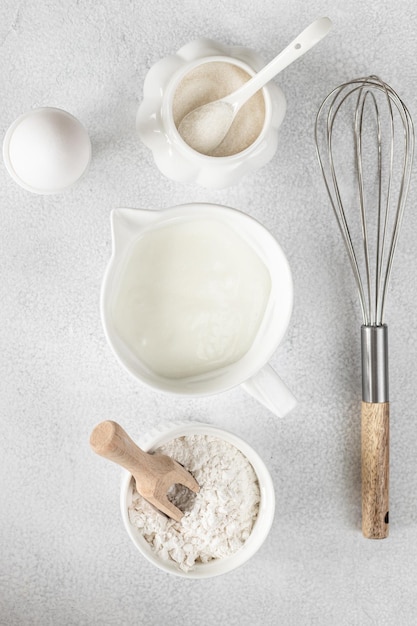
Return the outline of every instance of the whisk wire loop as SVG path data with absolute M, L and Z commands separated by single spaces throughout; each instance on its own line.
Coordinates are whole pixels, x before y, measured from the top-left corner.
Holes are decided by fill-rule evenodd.
M 362 151 L 362 135 L 364 111 L 368 94 L 372 99 L 376 109 L 378 148 L 378 165 L 380 165 L 380 128 L 377 105 L 374 95 L 367 92 L 363 96 L 363 87 L 360 87 L 357 99 L 354 122 L 354 140 L 357 168 L 360 211 L 362 234 L 362 240 L 364 255 L 368 303 L 368 307 L 365 311 L 365 319 L 369 322 L 373 314 L 372 308 L 371 285 L 370 258 L 368 239 L 365 198 Z
M 357 287 L 364 325 L 379 326 L 383 324 L 384 310 L 391 270 L 409 187 L 414 150 L 414 130 L 410 114 L 402 101 L 392 88 L 375 76 L 360 78 L 344 83 L 330 92 L 321 105 L 316 118 L 315 131 L 316 150 L 325 186 L 345 244 Z M 360 261 L 354 242 L 355 237 L 346 213 L 346 200 L 339 183 L 339 170 L 349 156 L 353 157 L 359 208 L 362 252 Z M 353 122 L 348 129 L 343 128 L 343 154 L 342 163 L 337 163 L 337 152 L 334 135 L 340 131 L 344 111 L 353 106 Z M 372 135 L 374 144 L 372 148 L 376 163 L 376 180 L 366 181 L 365 169 L 369 164 L 369 153 L 365 154 L 365 144 L 373 125 Z M 403 130 L 402 162 L 398 168 L 395 158 L 396 137 L 394 128 L 398 117 Z M 346 148 L 348 137 L 347 130 L 353 131 L 353 143 L 351 156 Z M 397 171 L 399 176 L 397 202 L 393 202 L 394 181 Z M 375 242 L 370 236 L 369 228 L 376 219 L 376 229 Z
M 385 299 L 391 274 L 392 266 L 393 261 L 403 217 L 404 210 L 408 193 L 410 183 L 414 152 L 414 129 L 411 116 L 407 108 L 395 92 L 391 89 L 390 96 L 391 100 L 395 103 L 399 111 L 402 120 L 404 139 L 404 147 L 402 167 L 402 173 L 395 216 L 395 224 L 392 236 L 388 257 L 387 268 L 383 284 L 382 300 L 381 305 L 381 318 L 382 320 L 385 304 Z

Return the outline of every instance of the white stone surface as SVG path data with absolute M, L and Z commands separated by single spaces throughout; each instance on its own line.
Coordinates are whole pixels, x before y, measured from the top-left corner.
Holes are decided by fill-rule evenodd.
M 129 625 L 322 626 L 415 625 L 417 621 L 417 428 L 414 409 L 417 347 L 413 316 L 417 306 L 416 276 L 417 186 L 413 184 L 394 269 L 386 318 L 390 328 L 391 438 L 391 538 L 378 543 L 362 539 L 360 528 L 360 417 L 359 310 L 353 281 L 317 167 L 312 129 L 318 106 L 330 89 L 347 79 L 377 73 L 400 93 L 416 119 L 417 93 L 416 37 L 417 7 L 414 0 L 330 1 L 216 0 L 80 1 L 3 0 L 0 6 L 0 133 L 22 113 L 37 106 L 56 106 L 68 110 L 86 125 L 93 143 L 93 159 L 88 175 L 63 195 L 37 196 L 18 187 L 0 165 L 0 420 L 0 624 L 6 626 Z M 261 221 L 279 239 L 291 263 L 295 286 L 295 309 L 287 336 L 272 361 L 300 401 L 294 413 L 280 421 L 239 389 L 208 399 L 177 399 L 143 388 L 121 369 L 105 343 L 99 316 L 99 287 L 110 253 L 109 212 L 116 206 L 160 208 L 191 201 L 215 202 L 240 208 Z M 116 419 L 135 437 L 159 422 L 186 418 L 223 426 L 249 441 L 262 455 L 276 484 L 277 512 L 272 531 L 259 553 L 246 565 L 227 576 L 203 581 L 184 581 L 159 572 L 137 554 L 123 528 L 119 511 L 120 469 L 92 454 L 87 443 L 92 426 L 104 419 Z M 281 149 L 267 166 L 235 187 L 216 192 L 170 181 L 161 175 L 135 133 L 135 117 L 145 76 L 152 64 L 194 38 L 205 36 L 226 43 L 254 47 L 269 61 L 301 29 L 321 14 L 333 18 L 334 28 L 325 41 L 277 78 L 287 97 L 288 112 L 281 130 Z

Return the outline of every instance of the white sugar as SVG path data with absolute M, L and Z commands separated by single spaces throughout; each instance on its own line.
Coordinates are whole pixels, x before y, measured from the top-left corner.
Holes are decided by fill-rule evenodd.
M 170 499 L 185 512 L 181 522 L 176 522 L 159 513 L 134 490 L 133 499 L 129 512 L 131 523 L 137 527 L 161 559 L 174 561 L 182 570 L 187 571 L 197 563 L 204 563 L 231 555 L 239 549 L 249 537 L 259 510 L 260 494 L 259 486 L 255 472 L 248 460 L 236 447 L 216 437 L 204 435 L 191 435 L 178 438 L 158 448 L 157 452 L 167 454 L 176 460 L 192 473 L 200 486 L 200 493 L 194 494 L 177 485 L 171 490 Z
M 214 61 L 210 61 L 196 67 L 186 74 L 179 84 L 174 94 L 172 111 L 174 122 L 177 128 L 187 114 L 201 106 L 219 99 L 235 91 L 252 77 L 242 68 L 232 63 Z M 211 133 L 214 133 L 213 122 L 208 124 L 207 136 L 204 132 L 201 137 L 193 137 L 192 143 L 198 140 L 202 142 L 198 151 L 210 156 L 223 157 L 234 155 L 248 148 L 257 138 L 261 132 L 265 121 L 265 102 L 261 91 L 257 91 L 240 109 L 223 141 L 214 149 L 205 149 L 204 145 Z M 199 136 L 203 133 L 200 127 Z

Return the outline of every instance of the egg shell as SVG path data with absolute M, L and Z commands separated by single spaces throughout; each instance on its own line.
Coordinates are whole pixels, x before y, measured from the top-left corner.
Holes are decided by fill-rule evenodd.
M 61 109 L 50 107 L 41 107 L 24 114 L 17 119 L 10 127 L 5 136 L 3 144 L 3 156 L 6 167 L 13 179 L 22 187 L 32 192 L 42 194 L 58 193 L 73 185 L 85 172 L 91 160 L 91 141 L 85 128 L 73 115 Z

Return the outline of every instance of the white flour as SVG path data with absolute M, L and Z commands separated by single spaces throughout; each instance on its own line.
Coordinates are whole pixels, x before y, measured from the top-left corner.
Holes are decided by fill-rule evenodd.
M 173 440 L 157 449 L 157 451 L 169 455 L 180 463 L 193 474 L 200 486 L 200 492 L 196 495 L 179 486 L 173 488 L 169 498 L 185 513 L 180 523 L 168 518 L 157 511 L 134 490 L 132 504 L 129 510 L 130 522 L 138 528 L 160 558 L 175 561 L 182 570 L 188 571 L 197 563 L 204 563 L 231 555 L 241 547 L 249 536 L 258 513 L 260 498 L 259 486 L 254 469 L 244 455 L 234 446 L 216 437 L 204 435 L 187 435 Z

